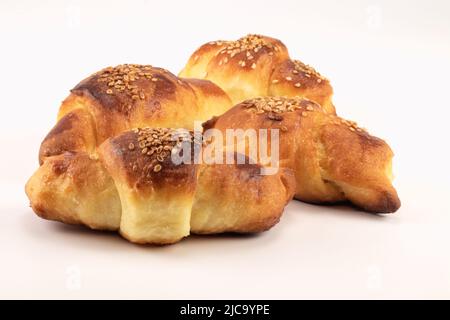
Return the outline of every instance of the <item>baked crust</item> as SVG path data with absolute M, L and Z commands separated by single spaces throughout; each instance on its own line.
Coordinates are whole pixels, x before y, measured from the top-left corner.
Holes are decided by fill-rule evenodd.
M 98 149 L 98 158 L 91 157 L 85 151 L 63 153 L 45 158 L 43 163 L 26 185 L 26 191 L 34 211 L 43 218 L 71 224 L 82 224 L 94 229 L 115 230 L 131 242 L 142 244 L 173 244 L 191 233 L 210 234 L 227 232 L 246 233 L 262 232 L 271 228 L 279 221 L 285 206 L 292 199 L 295 189 L 295 177 L 290 169 L 282 168 L 272 175 L 262 175 L 263 166 L 249 163 L 225 165 L 204 163 L 197 165 L 194 151 L 197 143 L 192 132 L 185 130 L 161 128 L 133 129 L 106 140 Z M 192 162 L 176 164 L 171 157 L 173 152 L 183 155 L 179 150 L 191 151 Z M 184 149 L 181 145 L 187 143 L 191 147 Z M 164 139 L 172 135 L 175 139 Z M 234 153 L 234 160 L 239 157 Z
M 322 105 L 325 111 L 334 114 L 335 110 L 332 101 L 333 90 L 328 80 L 312 68 L 297 60 L 292 60 L 289 56 L 287 48 L 280 40 L 260 35 L 248 35 L 235 41 L 214 41 L 204 44 L 192 54 L 183 70 L 178 74 L 182 77 L 206 79 L 212 81 L 221 87 L 230 97 L 235 104 L 245 100 L 259 96 L 283 96 L 294 97 L 299 96 L 311 99 Z
M 310 100 L 300 98 L 292 99 L 263 97 L 245 101 L 237 105 L 218 118 L 214 118 L 204 124 L 204 129 L 215 128 L 223 132 L 227 129 L 260 129 L 279 129 L 279 149 L 280 166 L 295 170 L 296 186 L 295 199 L 313 203 L 334 203 L 344 201 L 349 201 L 365 211 L 381 213 L 395 212 L 400 206 L 400 201 L 392 184 L 391 164 L 393 153 L 386 142 L 369 134 L 355 123 L 325 112 L 320 105 Z M 238 144 L 246 143 L 243 141 L 235 141 L 230 145 L 236 150 Z M 230 150 L 230 146 L 225 145 L 226 150 Z
M 206 80 L 180 79 L 165 69 L 144 65 L 134 65 L 126 64 L 115 67 L 106 68 L 92 75 L 81 82 L 71 90 L 71 94 L 64 100 L 59 110 L 57 123 L 44 140 L 41 146 L 40 155 L 40 164 L 45 157 L 60 154 L 66 151 L 84 151 L 90 154 L 95 154 L 96 148 L 107 139 L 128 130 L 141 127 L 168 127 L 194 129 L 194 121 L 205 121 L 216 115 L 220 115 L 232 106 L 228 96 L 217 86 Z
M 293 197 L 295 190 L 295 179 L 292 170 L 281 167 L 275 175 L 261 175 L 262 165 L 249 164 L 247 159 L 246 164 L 214 164 L 201 166 L 199 174 L 198 186 L 192 211 L 191 224 L 191 232 L 199 234 L 210 234 L 226 232 L 243 233 L 250 233 L 266 231 L 278 223 L 286 205 Z
M 177 142 L 173 137 L 179 130 L 163 128 L 155 129 L 146 128 L 127 132 L 107 140 L 99 149 L 100 159 L 111 175 L 117 188 L 122 206 L 122 213 L 120 225 L 120 233 L 128 240 L 137 243 L 167 244 L 176 242 L 189 235 L 191 213 L 197 182 L 197 165 L 193 162 L 189 164 L 180 163 L 176 165 L 171 159 L 171 153 L 174 149 Z M 182 143 L 189 144 L 190 150 L 194 150 L 193 135 L 185 130 Z

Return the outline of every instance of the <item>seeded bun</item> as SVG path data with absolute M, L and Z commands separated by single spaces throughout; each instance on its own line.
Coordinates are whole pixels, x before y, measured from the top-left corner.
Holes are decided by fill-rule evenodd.
M 286 98 L 264 97 L 245 101 L 237 105 L 218 118 L 214 118 L 204 124 L 204 129 L 215 128 L 225 132 L 226 129 L 279 129 L 280 166 L 294 170 L 296 181 L 295 199 L 313 203 L 333 203 L 347 201 L 368 212 L 384 213 L 395 212 L 400 206 L 400 201 L 392 184 L 391 164 L 393 153 L 385 141 L 372 136 L 354 122 L 345 120 L 327 112 L 318 104 L 310 100 L 299 98 Z M 237 141 L 233 144 L 234 148 L 244 141 Z
M 66 151 L 84 151 L 90 154 L 95 153 L 95 149 L 108 138 L 113 137 L 127 130 L 139 127 L 169 127 L 193 129 L 194 121 L 205 121 L 228 110 L 232 105 L 228 97 L 220 88 L 209 81 L 179 78 L 164 69 L 145 65 L 127 64 L 106 68 L 92 75 L 77 85 L 61 105 L 58 115 L 58 121 L 56 125 L 43 141 L 40 152 L 40 163 L 46 157 L 60 154 Z
M 263 167 L 259 164 L 231 165 L 195 164 L 195 147 L 199 145 L 191 131 L 180 129 L 158 128 L 140 128 L 127 131 L 106 140 L 97 150 L 97 156 L 89 156 L 85 151 L 69 152 L 45 158 L 43 163 L 26 185 L 26 191 L 34 211 L 43 218 L 71 224 L 85 225 L 91 228 L 117 231 L 129 241 L 142 244 L 170 244 L 178 241 L 191 233 L 210 234 L 226 232 L 249 233 L 265 231 L 278 222 L 288 201 L 292 199 L 295 189 L 295 179 L 291 170 L 283 168 L 272 175 L 261 175 Z M 176 163 L 172 161 L 173 154 L 183 155 L 191 151 L 191 163 Z
M 307 98 L 321 104 L 325 112 L 335 114 L 335 109 L 332 103 L 333 91 L 329 81 L 312 68 L 297 60 L 291 60 L 286 47 L 280 40 L 260 35 L 248 35 L 235 41 L 214 41 L 203 45 L 192 54 L 184 68 L 179 75 L 186 78 L 195 78 L 211 80 L 225 90 L 235 104 L 245 100 L 259 96 L 283 96 L 294 97 L 299 96 Z

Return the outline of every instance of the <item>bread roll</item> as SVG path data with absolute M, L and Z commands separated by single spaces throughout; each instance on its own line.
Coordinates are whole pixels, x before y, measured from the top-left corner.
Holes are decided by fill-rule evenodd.
M 204 44 L 192 54 L 183 70 L 178 75 L 187 78 L 195 78 L 211 80 L 222 88 L 232 99 L 233 104 L 252 98 L 260 96 L 281 96 L 294 97 L 299 96 L 307 98 L 320 104 L 326 112 L 334 114 L 335 110 L 332 100 L 333 90 L 329 81 L 312 68 L 299 61 L 290 58 L 286 47 L 280 40 L 260 35 L 248 35 L 235 41 L 214 41 Z
M 204 130 L 214 128 L 224 132 L 228 129 L 256 129 L 279 130 L 279 165 L 294 170 L 296 181 L 295 198 L 303 201 L 322 204 L 349 201 L 365 211 L 383 213 L 395 212 L 400 206 L 400 201 L 392 184 L 392 169 L 391 165 L 393 153 L 386 142 L 369 134 L 354 122 L 343 119 L 327 112 L 318 104 L 310 100 L 299 98 L 294 99 L 270 97 L 262 97 L 245 101 L 232 108 L 224 114 L 205 123 Z M 227 143 L 224 148 L 229 152 L 233 150 L 247 150 L 247 156 L 252 157 L 247 141 L 241 138 Z

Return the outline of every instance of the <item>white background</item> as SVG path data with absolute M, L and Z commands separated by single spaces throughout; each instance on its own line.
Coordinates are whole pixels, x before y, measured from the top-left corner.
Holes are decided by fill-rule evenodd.
M 0 111 L 0 178 L 0 298 L 7 298 L 280 298 L 450 298 L 450 210 L 449 139 L 450 1 L 351 1 L 155 1 L 2 1 L 0 5 Z M 103 233 L 41 220 L 32 213 L 23 190 L 26 181 L 36 168 L 39 144 L 54 123 L 59 104 L 78 81 L 105 66 L 123 63 L 142 63 L 165 67 L 177 74 L 193 50 L 207 40 L 235 39 L 248 33 L 261 33 L 281 39 L 288 47 L 292 56 L 312 65 L 331 80 L 335 90 L 335 102 L 339 114 L 353 120 L 389 142 L 395 152 L 395 181 L 403 206 L 395 215 L 375 216 L 344 207 L 322 207 L 292 201 L 278 226 L 262 235 L 246 237 L 225 236 L 209 237 L 191 237 L 176 245 L 157 248 L 133 245 L 111 233 Z

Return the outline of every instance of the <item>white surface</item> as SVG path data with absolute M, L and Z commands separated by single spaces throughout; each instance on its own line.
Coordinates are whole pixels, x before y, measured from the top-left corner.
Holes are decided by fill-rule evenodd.
M 113 1 L 1 1 L 0 6 L 0 28 L 2 47 L 0 58 L 1 77 L 0 176 L 0 255 L 0 298 L 360 298 L 450 298 L 450 219 L 449 138 L 450 4 L 446 1 L 232 1 L 218 5 L 210 1 L 155 2 L 142 0 L 123 4 Z M 374 216 L 343 207 L 322 207 L 293 202 L 288 206 L 281 222 L 269 232 L 252 237 L 191 237 L 176 245 L 156 248 L 132 245 L 114 234 L 96 232 L 41 220 L 30 210 L 22 187 L 37 166 L 37 154 L 40 142 L 53 124 L 59 103 L 79 80 L 102 67 L 122 63 L 148 63 L 178 72 L 194 49 L 208 40 L 236 38 L 247 33 L 262 33 L 282 39 L 289 48 L 292 56 L 312 65 L 331 79 L 335 90 L 335 101 L 339 114 L 353 120 L 389 142 L 396 154 L 394 161 L 396 182 L 403 206 L 394 216 Z

